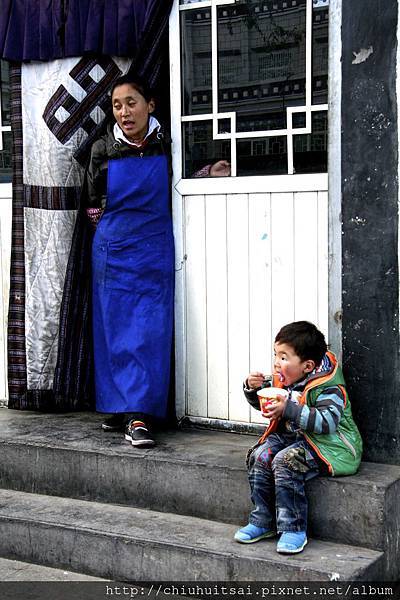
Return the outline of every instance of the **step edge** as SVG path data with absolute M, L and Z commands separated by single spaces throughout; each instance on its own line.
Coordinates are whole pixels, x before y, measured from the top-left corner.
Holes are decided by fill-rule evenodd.
M 43 442 L 21 440 L 8 440 L 0 439 L 0 447 L 3 445 L 40 448 L 46 451 L 68 451 L 75 455 L 83 454 L 98 455 L 112 459 L 126 459 L 130 461 L 152 461 L 161 463 L 176 464 L 186 464 L 190 467 L 191 466 L 206 468 L 212 467 L 213 470 L 221 470 L 231 472 L 237 472 L 241 473 L 246 472 L 245 460 L 243 458 L 243 467 L 239 466 L 224 465 L 205 462 L 193 462 L 193 459 L 168 458 L 155 455 L 153 450 L 150 450 L 151 454 L 142 451 L 144 454 L 127 456 L 125 453 L 109 453 L 100 449 L 79 449 L 67 446 L 55 445 L 49 445 Z M 358 472 L 352 475 L 333 477 L 327 476 L 322 479 L 327 481 L 331 481 L 335 483 L 342 482 L 346 485 L 354 485 L 365 487 L 371 485 L 371 478 L 367 479 L 362 473 Z M 382 482 L 374 483 L 378 492 L 381 490 L 388 490 L 392 486 L 397 484 L 400 480 L 400 465 L 398 468 L 398 477 L 393 475 L 392 479 L 386 482 Z M 362 464 L 375 465 L 380 472 L 386 467 L 389 469 L 397 466 L 364 461 Z
M 50 529 L 56 532 L 62 532 L 66 530 L 76 533 L 77 531 L 84 535 L 89 534 L 96 538 L 117 539 L 144 548 L 157 548 L 161 551 L 170 548 L 183 554 L 191 553 L 194 551 L 196 555 L 202 555 L 209 558 L 217 558 L 228 561 L 234 560 L 241 561 L 250 561 L 256 564 L 268 564 L 273 568 L 282 566 L 282 555 L 259 557 L 261 556 L 245 556 L 231 552 L 222 552 L 207 548 L 200 548 L 183 544 L 182 542 L 176 543 L 165 541 L 139 538 L 135 536 L 129 536 L 119 533 L 117 534 L 89 528 L 78 529 L 69 525 L 52 524 L 36 521 L 32 521 L 21 519 L 13 519 L 6 522 L 23 522 L 37 530 Z M 379 561 L 384 561 L 384 553 L 380 551 L 371 550 L 367 548 L 346 546 L 347 549 L 362 550 L 366 551 L 367 556 L 357 559 L 362 561 L 362 565 L 358 564 L 351 568 L 347 576 L 350 576 L 351 580 L 357 580 L 357 577 L 365 572 L 365 569 L 374 565 Z M 333 574 L 335 566 L 324 568 L 318 565 L 303 566 L 294 561 L 292 567 L 295 570 L 310 571 L 321 576 L 322 582 L 328 573 Z M 345 545 L 328 542 L 331 545 L 337 545 L 342 548 Z M 290 568 L 290 563 L 287 563 L 285 567 Z M 45 563 L 33 563 L 50 566 Z M 318 540 L 322 544 L 325 542 Z
M 67 529 L 73 531 L 76 527 L 67 523 L 55 523 L 53 521 L 40 518 L 33 521 L 27 517 L 15 515 L 11 516 L 4 513 L 0 506 L 0 520 L 3 522 L 11 522 L 16 521 L 29 524 L 39 524 L 46 527 L 56 527 L 62 529 Z M 117 536 L 125 539 L 139 539 L 145 543 L 159 543 L 163 545 L 175 546 L 175 542 L 154 540 L 153 538 L 142 538 L 139 536 L 130 536 L 122 533 L 110 532 L 89 527 L 81 526 L 82 530 L 99 534 L 113 537 Z M 362 546 L 356 546 L 310 537 L 309 540 L 314 540 L 321 544 L 328 544 L 334 547 L 343 548 L 343 547 L 354 550 L 359 550 L 361 549 L 379 557 L 385 553 L 381 550 L 377 550 Z M 129 507 L 124 506 L 78 499 L 70 499 L 73 504 L 75 500 L 78 503 L 83 503 L 88 506 L 95 505 L 100 508 L 104 507 L 108 509 L 115 507 L 124 509 Z M 61 501 L 66 499 L 64 497 L 56 496 L 50 496 L 26 492 L 16 492 L 17 495 L 23 495 L 44 498 L 51 500 L 55 499 Z M 165 518 L 169 515 L 177 517 L 177 513 L 168 513 L 141 508 L 141 512 L 152 514 Z M 190 521 L 211 522 L 211 520 L 204 519 L 192 516 L 184 515 L 185 521 Z M 203 551 L 226 555 L 217 551 L 211 550 L 207 550 L 194 546 L 186 545 L 185 548 L 205 552 Z M 219 521 L 212 521 L 223 526 L 227 525 L 226 523 Z

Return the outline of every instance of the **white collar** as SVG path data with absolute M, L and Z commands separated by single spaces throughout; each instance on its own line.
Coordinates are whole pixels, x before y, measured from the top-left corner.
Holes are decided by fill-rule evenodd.
M 161 126 L 157 119 L 150 114 L 148 127 L 148 131 L 143 141 L 139 144 L 135 143 L 131 141 L 126 137 L 121 129 L 117 123 L 114 124 L 113 133 L 115 140 L 119 142 L 124 142 L 132 146 L 140 147 L 143 142 L 146 139 L 156 130 L 159 131 L 161 128 Z

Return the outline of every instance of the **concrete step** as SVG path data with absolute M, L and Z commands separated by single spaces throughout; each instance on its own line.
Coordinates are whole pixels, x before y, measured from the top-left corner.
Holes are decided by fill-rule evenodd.
M 0 600 L 96 600 L 107 597 L 107 589 L 115 588 L 114 583 L 109 580 L 63 569 L 59 569 L 15 560 L 0 558 Z
M 59 569 L 36 564 L 28 563 L 23 561 L 0 558 L 0 592 L 4 591 L 1 584 L 5 582 L 96 582 L 108 582 L 108 580 L 80 573 L 77 573 L 63 569 Z M 28 592 L 28 587 L 24 589 Z M 3 594 L 0 596 L 3 600 Z
M 302 555 L 286 556 L 276 553 L 276 540 L 267 540 L 249 546 L 236 543 L 233 539 L 236 526 L 191 517 L 128 507 L 0 489 L 0 555 L 6 558 L 16 559 L 69 570 L 118 581 L 278 581 L 378 581 L 383 579 L 383 554 L 377 551 L 315 540 L 311 540 Z
M 211 431 L 170 431 L 157 434 L 157 447 L 151 450 L 135 449 L 125 441 L 121 433 L 105 433 L 100 428 L 102 416 L 91 413 L 56 415 L 0 410 L 0 441 L 2 452 L 0 467 L 0 486 L 5 488 L 142 507 L 237 524 L 245 523 L 251 508 L 244 459 L 247 449 L 256 441 L 256 437 Z M 317 538 L 384 551 L 388 578 L 392 578 L 400 575 L 400 467 L 364 463 L 356 476 L 340 478 L 319 478 L 307 484 L 310 504 L 309 533 Z M 325 503 L 321 512 L 321 497 Z
M 144 450 L 135 449 L 125 440 L 122 433 L 105 433 L 100 428 L 102 416 L 91 413 L 55 415 L 6 410 L 0 410 L 0 484 L 3 488 L 141 507 L 236 524 L 246 523 L 251 508 L 244 460 L 248 448 L 255 443 L 256 437 L 212 431 L 196 430 L 162 432 L 156 435 L 158 444 L 154 449 Z M 398 573 L 400 561 L 400 467 L 364 463 L 356 476 L 337 478 L 319 478 L 307 484 L 310 504 L 309 529 L 312 536 L 322 539 L 385 551 L 388 573 Z M 321 498 L 325 507 L 321 511 Z

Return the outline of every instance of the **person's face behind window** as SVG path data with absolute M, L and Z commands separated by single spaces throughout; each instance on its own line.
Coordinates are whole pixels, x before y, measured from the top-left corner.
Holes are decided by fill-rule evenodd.
M 113 92 L 112 99 L 113 114 L 119 126 L 127 138 L 131 141 L 137 143 L 141 142 L 145 137 L 147 133 L 149 116 L 154 110 L 154 100 L 147 101 L 131 84 L 124 84 L 115 88 Z

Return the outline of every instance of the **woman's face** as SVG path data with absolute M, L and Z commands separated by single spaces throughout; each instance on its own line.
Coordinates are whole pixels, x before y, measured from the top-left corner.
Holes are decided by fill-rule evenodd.
M 115 88 L 112 95 L 112 104 L 114 116 L 119 126 L 125 135 L 129 140 L 137 143 L 143 140 L 147 134 L 148 126 L 149 114 L 154 111 L 154 101 L 150 99 L 149 103 L 131 84 L 123 84 Z

